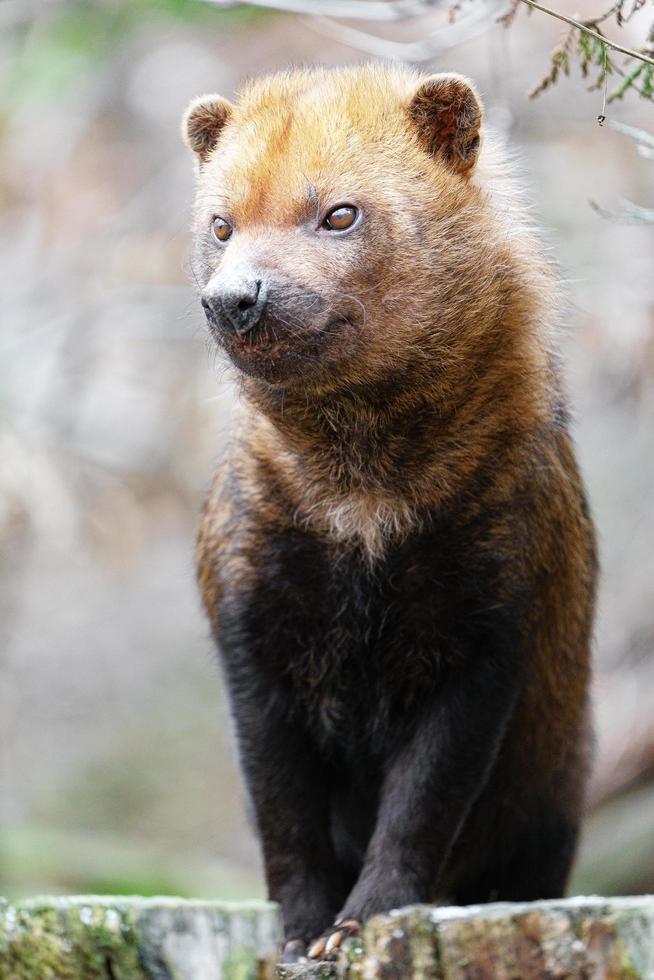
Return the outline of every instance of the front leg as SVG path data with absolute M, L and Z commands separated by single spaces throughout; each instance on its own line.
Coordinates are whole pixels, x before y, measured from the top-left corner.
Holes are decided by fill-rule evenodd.
M 327 954 L 373 914 L 410 904 L 433 900 L 439 873 L 475 799 L 483 789 L 498 752 L 521 687 L 522 673 L 515 657 L 490 657 L 482 662 L 464 666 L 451 675 L 435 702 L 424 708 L 410 736 L 392 758 L 382 788 L 377 820 L 360 876 L 331 928 L 308 951 L 313 959 Z
M 242 768 L 251 800 L 262 849 L 269 897 L 281 905 L 285 942 L 284 958 L 291 962 L 305 954 L 308 940 L 322 932 L 333 919 L 351 884 L 345 878 L 334 853 L 329 830 L 331 773 L 294 714 L 290 694 L 282 686 L 262 677 L 243 651 L 232 651 L 226 656 L 223 648 L 225 672 L 230 692 Z

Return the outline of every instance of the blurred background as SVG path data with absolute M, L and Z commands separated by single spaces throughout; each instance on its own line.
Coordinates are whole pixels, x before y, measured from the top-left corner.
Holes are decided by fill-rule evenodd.
M 15 897 L 34 892 L 129 892 L 241 897 L 264 893 L 256 846 L 246 823 L 218 672 L 194 582 L 193 543 L 199 508 L 229 425 L 233 396 L 206 341 L 203 319 L 188 269 L 192 160 L 179 139 L 179 118 L 189 99 L 210 90 L 231 97 L 246 77 L 294 64 L 342 64 L 374 54 L 418 59 L 425 70 L 457 70 L 474 77 L 485 99 L 490 125 L 504 133 L 522 158 L 529 195 L 569 287 L 565 353 L 580 458 L 599 531 L 603 571 L 596 645 L 597 766 L 586 833 L 573 889 L 620 894 L 654 890 L 654 227 L 643 210 L 629 223 L 614 220 L 623 199 L 654 209 L 654 152 L 608 124 L 612 121 L 654 132 L 654 105 L 632 93 L 607 108 L 608 123 L 597 125 L 602 99 L 576 71 L 532 102 L 526 94 L 546 73 L 563 24 L 521 9 L 509 30 L 496 22 L 502 5 L 466 0 L 452 25 L 447 5 L 434 12 L 438 41 L 424 49 L 432 24 L 325 22 L 275 10 L 177 0 L 0 0 L 0 773 L 0 892 Z M 642 44 L 646 26 L 637 16 L 624 28 L 624 40 Z M 597 12 L 592 2 L 578 0 L 582 16 Z M 372 43 L 351 32 L 374 32 Z

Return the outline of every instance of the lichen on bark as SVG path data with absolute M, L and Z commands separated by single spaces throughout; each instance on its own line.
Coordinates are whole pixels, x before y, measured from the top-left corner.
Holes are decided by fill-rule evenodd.
M 16 905 L 4 903 L 0 908 L 0 980 L 258 980 L 271 975 L 279 940 L 276 908 L 268 903 L 240 904 L 186 901 L 181 899 L 148 899 L 87 896 L 67 899 L 38 899 Z
M 526 904 L 499 904 L 461 908 L 414 906 L 375 917 L 366 924 L 360 937 L 346 942 L 334 963 L 305 963 L 277 968 L 277 980 L 536 980 L 652 980 L 654 976 L 654 897 L 610 899 L 584 898 Z M 166 899 L 92 897 L 38 899 L 16 905 L 0 901 L 0 980 L 272 980 L 280 941 L 279 912 L 271 903 L 236 904 Z
M 417 906 L 371 918 L 355 946 L 349 943 L 324 975 L 315 964 L 304 964 L 277 975 L 284 980 L 315 980 L 326 975 L 337 980 L 495 980 L 652 980 L 654 976 L 654 898 L 650 897 L 608 899 L 584 898 L 526 904 L 495 904 L 465 908 Z

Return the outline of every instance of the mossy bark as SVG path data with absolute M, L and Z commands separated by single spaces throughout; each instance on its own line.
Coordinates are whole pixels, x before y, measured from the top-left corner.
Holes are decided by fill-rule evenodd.
M 359 939 L 347 945 L 336 962 L 326 967 L 309 964 L 279 969 L 278 980 L 301 980 L 329 977 L 339 980 L 654 980 L 654 897 L 610 899 L 584 898 L 528 904 L 499 904 L 464 908 L 412 907 L 371 919 Z
M 463 908 L 416 906 L 373 918 L 365 927 L 360 938 L 348 942 L 335 962 L 277 968 L 277 980 L 489 980 L 654 980 L 654 897 L 613 899 L 583 898 L 521 905 L 501 904 Z M 16 905 L 0 902 L 0 980 L 270 980 L 275 974 L 274 964 L 280 941 L 277 910 L 269 903 L 234 904 L 163 899 L 88 897 L 65 899 L 38 899 Z
M 4 904 L 0 909 L 0 980 L 180 980 L 258 980 L 271 975 L 279 941 L 277 913 L 274 906 L 267 903 L 234 904 L 163 899 L 88 897 L 61 899 L 38 899 L 16 905 Z

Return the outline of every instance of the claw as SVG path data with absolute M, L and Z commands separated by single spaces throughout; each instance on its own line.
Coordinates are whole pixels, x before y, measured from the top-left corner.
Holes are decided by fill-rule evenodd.
M 348 935 L 356 935 L 360 932 L 361 924 L 359 920 L 353 918 L 341 919 L 335 923 L 335 926 L 342 930 L 346 931 Z
M 314 960 L 323 958 L 331 958 L 334 953 L 339 950 L 344 940 L 349 937 L 358 934 L 361 928 L 361 924 L 357 919 L 349 918 L 335 922 L 334 926 L 324 935 L 320 937 L 312 943 L 306 955 L 310 959 Z
M 339 948 L 345 935 L 343 931 L 339 930 L 332 933 L 328 939 L 325 948 L 325 952 L 328 956 L 335 950 Z
M 321 937 L 313 943 L 309 949 L 307 955 L 311 959 L 318 959 L 323 955 L 326 945 L 326 937 Z

